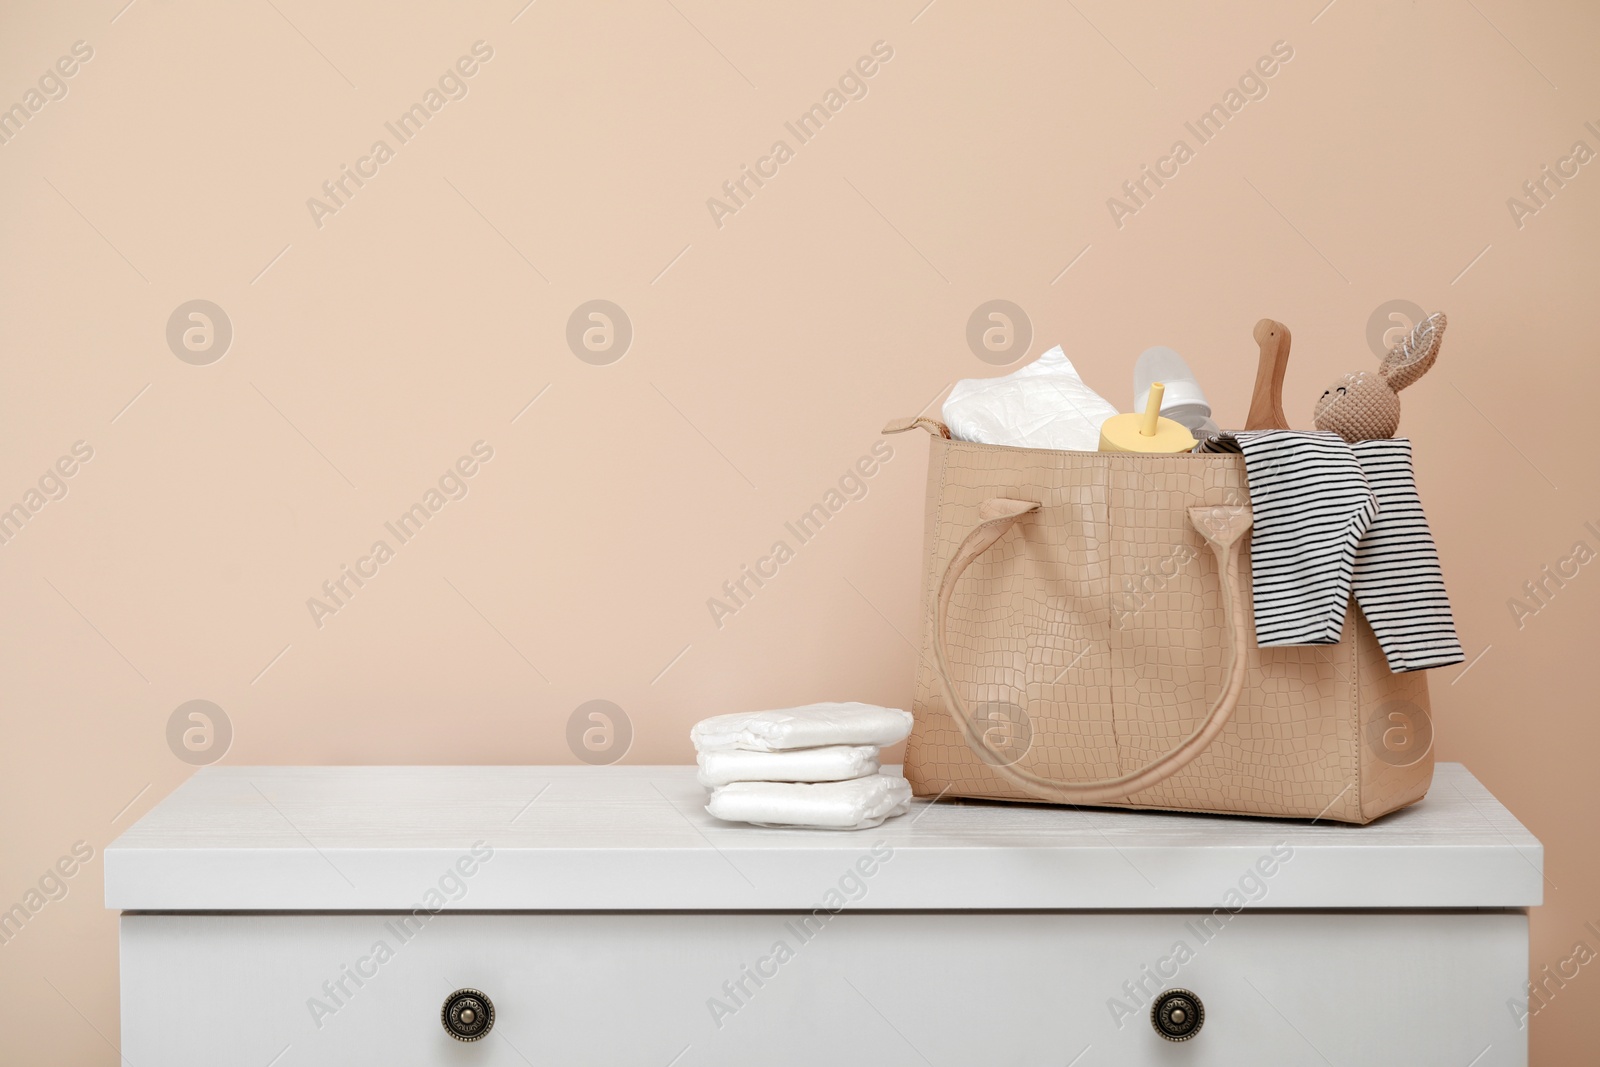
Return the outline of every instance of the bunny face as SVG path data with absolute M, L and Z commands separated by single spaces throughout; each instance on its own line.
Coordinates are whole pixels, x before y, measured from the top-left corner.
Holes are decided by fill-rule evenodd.
M 1400 409 L 1399 398 L 1379 374 L 1371 372 L 1357 372 L 1343 376 L 1326 390 L 1314 404 L 1313 419 L 1316 429 L 1336 432 L 1347 441 L 1392 437 L 1398 428 Z
M 1436 358 L 1447 322 L 1444 312 L 1437 312 L 1415 325 L 1406 338 L 1389 350 L 1376 371 L 1347 374 L 1324 391 L 1314 405 L 1313 418 L 1316 429 L 1335 432 L 1349 442 L 1393 437 L 1398 429 L 1400 413 L 1399 391 L 1414 383 L 1432 366 Z

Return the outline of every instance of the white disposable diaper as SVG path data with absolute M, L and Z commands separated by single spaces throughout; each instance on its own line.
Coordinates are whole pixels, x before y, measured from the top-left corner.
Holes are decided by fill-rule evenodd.
M 762 752 L 733 749 L 698 753 L 699 781 L 703 786 L 714 787 L 737 781 L 758 781 L 806 783 L 840 781 L 877 773 L 879 769 L 879 747 L 836 745 L 776 752 Z
M 828 702 L 787 709 L 727 714 L 711 717 L 696 723 L 690 732 L 697 753 L 733 749 L 765 752 L 838 745 L 890 746 L 906 738 L 912 727 L 912 715 L 906 711 L 853 702 Z
M 990 444 L 1030 448 L 1095 451 L 1099 446 L 1101 424 L 1120 412 L 1084 383 L 1059 345 L 1010 375 L 984 379 L 959 380 L 943 405 L 943 418 L 955 439 Z
M 844 830 L 868 828 L 879 825 L 888 817 L 902 814 L 910 807 L 911 787 L 904 777 L 877 774 L 846 781 L 806 784 L 767 782 L 736 782 L 714 788 L 705 810 L 722 820 L 772 826 Z

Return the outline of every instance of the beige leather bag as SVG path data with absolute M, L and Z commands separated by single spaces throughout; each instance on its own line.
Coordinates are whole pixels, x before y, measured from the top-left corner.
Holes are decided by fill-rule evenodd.
M 1223 454 L 1138 455 L 1026 449 L 953 441 L 942 423 L 923 417 L 892 422 L 885 434 L 921 427 L 930 433 L 921 652 L 906 772 L 916 794 L 1365 822 L 1421 799 L 1432 778 L 1432 733 L 1424 673 L 1392 674 L 1368 624 L 1352 602 L 1338 645 L 1260 649 L 1254 644 L 1248 544 L 1249 500 L 1243 457 Z

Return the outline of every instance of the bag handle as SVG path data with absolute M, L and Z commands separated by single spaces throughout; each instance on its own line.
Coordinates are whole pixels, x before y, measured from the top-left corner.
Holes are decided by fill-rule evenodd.
M 939 420 L 928 417 L 910 417 L 891 420 L 880 432 L 885 435 L 902 433 L 918 427 L 922 428 L 932 436 L 951 440 L 952 435 L 946 424 Z
M 1243 610 L 1240 551 L 1243 534 L 1252 526 L 1251 509 L 1241 506 L 1202 506 L 1188 508 L 1190 520 L 1212 549 L 1217 561 L 1229 644 L 1220 694 L 1200 726 L 1176 747 L 1144 767 L 1118 777 L 1086 782 L 1057 781 L 1017 767 L 993 749 L 970 721 L 968 710 L 950 675 L 947 647 L 947 616 L 954 589 L 965 570 L 1024 515 L 1039 509 L 1040 503 L 1006 498 L 992 498 L 980 504 L 978 524 L 968 533 L 948 565 L 940 585 L 936 605 L 934 652 L 937 672 L 950 700 L 952 716 L 970 748 L 993 757 L 993 769 L 1015 786 L 1040 799 L 1067 804 L 1092 804 L 1123 798 L 1166 780 L 1198 756 L 1222 730 L 1238 705 L 1245 673 L 1240 667 L 1241 650 L 1248 646 L 1249 635 Z

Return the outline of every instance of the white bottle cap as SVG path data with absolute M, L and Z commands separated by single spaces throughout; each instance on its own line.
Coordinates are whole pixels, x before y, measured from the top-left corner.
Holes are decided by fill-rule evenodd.
M 1190 421 L 1198 422 L 1211 416 L 1211 407 L 1198 382 L 1183 357 L 1171 348 L 1156 345 L 1144 351 L 1137 360 L 1134 370 L 1134 401 L 1132 410 L 1136 413 L 1143 413 L 1151 384 L 1157 381 L 1164 382 L 1165 388 L 1160 415 L 1186 424 Z

